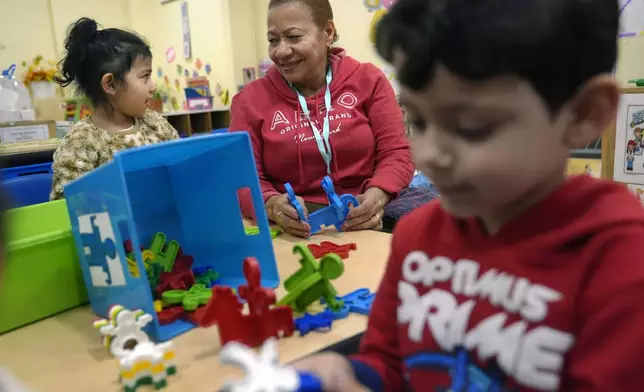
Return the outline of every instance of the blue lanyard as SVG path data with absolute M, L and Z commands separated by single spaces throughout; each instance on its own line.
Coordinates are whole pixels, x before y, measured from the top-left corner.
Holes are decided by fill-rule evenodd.
M 329 121 L 329 113 L 331 109 L 331 101 L 330 84 L 332 80 L 332 74 L 331 67 L 329 67 L 326 76 L 325 107 L 326 111 L 323 126 L 322 134 L 311 119 L 309 110 L 305 99 L 297 89 L 291 83 L 291 86 L 295 91 L 298 96 L 299 102 L 304 114 L 309 122 L 314 134 L 319 151 L 327 167 L 327 174 L 331 174 L 330 164 L 332 157 L 332 152 L 329 141 L 330 128 Z

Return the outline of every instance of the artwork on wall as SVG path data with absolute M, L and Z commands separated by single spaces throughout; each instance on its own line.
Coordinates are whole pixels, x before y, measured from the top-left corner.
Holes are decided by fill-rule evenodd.
M 186 0 L 181 3 L 181 14 L 183 37 L 183 55 L 185 59 L 189 59 L 192 57 L 191 48 L 190 30 L 188 12 L 188 4 Z
M 619 37 L 631 37 L 644 34 L 644 20 L 642 16 L 644 13 L 644 0 L 619 0 L 619 8 L 620 24 Z
M 624 183 L 644 185 L 644 141 L 643 137 L 644 133 L 644 94 L 623 94 L 619 105 L 616 126 L 614 168 L 613 179 Z
M 374 12 L 382 9 L 387 10 L 388 10 L 395 4 L 397 0 L 363 0 L 365 6 L 369 12 Z
M 629 190 L 636 196 L 643 206 L 644 206 L 644 186 L 635 184 L 627 184 Z
M 212 67 L 211 67 L 210 63 L 206 63 L 205 67 L 205 71 L 207 75 L 210 75 L 212 71 Z
M 175 47 L 169 47 L 166 51 L 165 53 L 167 62 L 170 63 L 174 62 L 174 61 L 176 57 L 176 52 L 174 48 Z
M 198 70 L 200 70 L 202 66 L 203 65 L 201 60 L 198 57 L 195 62 L 195 68 Z

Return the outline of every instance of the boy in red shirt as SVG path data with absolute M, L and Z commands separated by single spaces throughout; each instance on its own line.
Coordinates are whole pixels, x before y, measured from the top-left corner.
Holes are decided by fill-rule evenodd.
M 618 0 L 399 0 L 378 27 L 377 42 L 378 53 L 396 66 L 402 87 L 401 96 L 415 126 L 412 147 L 417 165 L 440 191 L 441 198 L 403 217 L 394 231 L 390 258 L 373 306 L 359 354 L 348 360 L 336 354 L 323 354 L 300 361 L 297 366 L 319 374 L 327 391 L 402 391 L 406 383 L 415 391 L 559 391 L 582 392 L 644 391 L 644 256 L 638 252 L 644 233 L 644 210 L 624 186 L 583 176 L 567 177 L 563 174 L 571 148 L 580 148 L 600 136 L 615 119 L 620 92 L 611 74 L 616 59 L 618 27 Z

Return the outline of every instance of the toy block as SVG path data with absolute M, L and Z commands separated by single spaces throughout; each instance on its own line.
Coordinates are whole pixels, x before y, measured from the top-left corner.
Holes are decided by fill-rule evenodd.
M 190 312 L 195 311 L 199 306 L 206 305 L 212 297 L 212 291 L 203 284 L 195 284 L 188 290 L 171 290 L 163 292 L 162 299 L 164 305 L 169 306 L 181 304 L 181 305 L 185 311 Z
M 109 319 L 96 320 L 93 324 L 100 332 L 103 337 L 103 343 L 119 361 L 119 378 L 123 385 L 125 392 L 135 392 L 139 386 L 152 384 L 157 390 L 166 386 L 166 377 L 176 373 L 175 355 L 172 342 L 158 344 L 151 342 L 148 336 L 142 329 L 153 320 L 152 316 L 140 310 L 131 311 L 118 304 L 110 308 Z
M 260 286 L 261 276 L 258 261 L 253 258 L 245 258 L 243 270 L 248 284 L 239 286 L 238 291 L 240 296 L 248 302 L 249 314 L 242 314 L 243 305 L 230 287 L 216 286 L 212 288 L 212 298 L 198 317 L 200 326 L 205 327 L 217 324 L 221 345 L 231 341 L 237 341 L 252 347 L 258 346 L 269 337 L 291 336 L 295 330 L 291 308 L 284 306 L 275 306 L 275 293 L 271 290 Z
M 302 317 L 295 319 L 295 328 L 300 332 L 300 336 L 306 336 L 309 332 L 319 330 L 326 330 L 330 329 L 334 320 L 336 319 L 332 311 L 327 311 L 313 315 L 306 312 Z
M 342 245 L 339 245 L 329 241 L 324 241 L 319 244 L 311 244 L 307 245 L 307 246 L 317 260 L 327 254 L 332 253 L 336 254 L 343 259 L 349 258 L 349 251 L 358 249 L 356 243 L 350 243 Z
M 288 294 L 278 302 L 278 305 L 288 305 L 297 313 L 303 313 L 309 305 L 321 298 L 325 300 L 329 309 L 333 311 L 337 311 L 341 309 L 343 305 L 342 301 L 336 299 L 337 292 L 330 281 L 336 279 L 342 275 L 344 271 L 344 265 L 340 257 L 334 254 L 329 254 L 320 259 L 319 265 L 309 249 L 304 244 L 296 244 L 293 250 L 294 253 L 300 253 L 300 262 L 301 268 L 284 281 L 284 286 Z
M 344 305 L 342 309 L 334 311 L 334 312 L 338 318 L 344 318 L 343 315 L 350 313 L 355 313 L 363 315 L 368 315 L 375 297 L 375 293 L 371 293 L 369 289 L 365 288 L 361 288 L 343 296 L 335 297 L 339 300 L 343 301 Z
M 321 231 L 324 226 L 335 226 L 337 231 L 341 231 L 342 226 L 346 220 L 350 207 L 355 207 L 359 205 L 358 200 L 352 194 L 344 194 L 340 196 L 336 194 L 332 180 L 329 176 L 325 176 L 321 183 L 323 189 L 327 195 L 329 205 L 308 215 L 308 219 L 304 214 L 304 209 L 296 198 L 295 192 L 289 182 L 284 184 L 287 194 L 289 202 L 296 210 L 300 220 L 308 223 L 311 227 L 311 234 L 315 234 Z
M 263 344 L 258 354 L 248 347 L 236 342 L 227 343 L 221 350 L 219 355 L 220 361 L 224 364 L 234 365 L 241 368 L 244 373 L 244 378 L 237 381 L 226 381 L 223 390 L 231 392 L 323 392 L 322 384 L 319 378 L 312 373 L 302 371 L 298 372 L 294 368 L 280 365 L 277 350 L 277 341 L 273 338 L 269 338 Z

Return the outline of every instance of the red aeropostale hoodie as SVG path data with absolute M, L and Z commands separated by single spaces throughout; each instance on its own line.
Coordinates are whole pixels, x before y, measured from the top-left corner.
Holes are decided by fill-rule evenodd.
M 372 64 L 362 63 L 346 55 L 344 49 L 334 48 L 329 59 L 334 77 L 330 85 L 331 109 L 329 113 L 330 133 L 329 139 L 332 152 L 331 175 L 337 194 L 360 194 L 370 187 L 377 187 L 395 195 L 410 183 L 414 170 L 408 141 L 406 137 L 402 112 L 390 83 L 382 72 Z M 327 167 L 318 149 L 313 131 L 301 109 L 296 92 L 290 87 L 276 68 L 272 67 L 265 76 L 247 85 L 232 99 L 230 131 L 249 131 L 264 200 L 276 194 L 285 193 L 284 183 L 289 182 L 297 195 L 310 202 L 326 203 L 327 199 L 320 182 L 327 174 Z M 324 101 L 325 88 L 306 100 L 312 119 L 321 133 L 326 111 Z M 243 215 L 252 216 L 251 198 L 247 193 L 240 196 Z
M 448 215 L 436 201 L 417 209 L 399 222 L 394 232 L 390 259 L 374 303 L 360 352 L 352 361 L 357 377 L 374 390 L 402 391 L 405 378 L 414 391 L 485 391 L 644 392 L 644 255 L 641 251 L 644 237 L 644 209 L 624 186 L 593 179 L 587 175 L 570 178 L 555 192 L 506 225 L 495 235 L 485 236 L 476 219 L 460 220 Z

